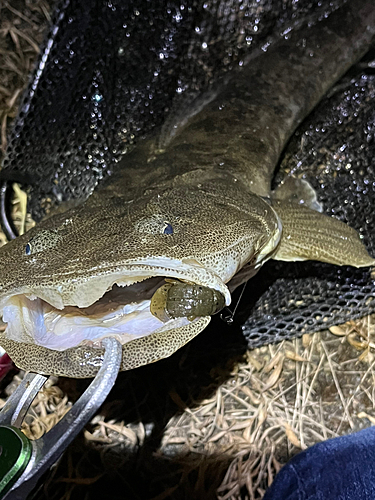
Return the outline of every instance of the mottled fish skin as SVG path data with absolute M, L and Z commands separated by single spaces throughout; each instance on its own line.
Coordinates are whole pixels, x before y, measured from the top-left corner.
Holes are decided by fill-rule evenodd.
M 261 197 L 268 197 L 273 172 L 284 145 L 298 124 L 312 109 L 332 85 L 369 47 L 375 32 L 375 9 L 365 1 L 355 1 L 348 4 L 320 24 L 303 30 L 302 39 L 296 34 L 244 68 L 204 109 L 193 118 L 171 142 L 164 152 L 152 151 L 152 143 L 146 143 L 127 157 L 127 167 L 116 180 L 96 192 L 80 207 L 45 220 L 37 227 L 0 250 L 1 301 L 8 296 L 22 293 L 35 294 L 60 305 L 85 304 L 99 275 L 103 277 L 136 261 L 175 259 L 186 263 L 194 283 L 206 268 L 226 283 L 243 265 L 258 258 L 265 251 L 278 227 L 278 213 Z M 95 374 L 102 354 L 100 350 L 83 346 L 62 352 L 53 352 L 46 348 L 9 341 L 4 335 L 0 342 L 19 366 L 32 370 L 75 377 L 87 377 Z M 180 332 L 174 331 L 130 342 L 123 347 L 123 370 L 151 362 L 170 354 L 204 328 L 210 318 L 203 318 Z M 175 230 L 167 238 L 161 233 L 166 222 Z M 357 265 L 371 265 L 375 261 L 369 256 L 363 260 Z M 275 249 L 270 246 L 263 259 L 269 258 Z M 27 244 L 38 250 L 26 255 Z M 230 270 L 227 262 L 238 263 Z

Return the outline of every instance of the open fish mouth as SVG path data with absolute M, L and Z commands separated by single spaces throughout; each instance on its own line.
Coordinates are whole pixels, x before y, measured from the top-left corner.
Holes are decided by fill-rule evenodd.
M 222 306 L 230 304 L 230 294 L 228 288 L 216 274 L 198 265 L 179 262 L 176 268 L 169 262 L 167 267 L 156 265 L 132 264 L 125 269 L 102 273 L 80 283 L 62 286 L 56 288 L 40 287 L 22 290 L 3 298 L 0 305 L 2 309 L 3 320 L 6 324 L 5 337 L 13 341 L 37 345 L 50 349 L 61 351 L 81 345 L 101 348 L 101 339 L 114 336 L 123 345 L 133 340 L 159 332 L 171 330 L 184 326 L 207 314 L 192 314 L 189 302 L 185 314 L 180 312 L 177 318 L 165 314 L 158 317 L 151 312 L 151 301 L 157 291 L 166 284 L 166 280 L 172 279 L 181 285 L 214 290 L 222 299 Z

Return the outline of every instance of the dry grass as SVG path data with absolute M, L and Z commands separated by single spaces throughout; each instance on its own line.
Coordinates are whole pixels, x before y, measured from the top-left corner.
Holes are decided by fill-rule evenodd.
M 112 484 L 113 475 L 128 488 L 131 481 L 126 475 L 119 477 L 125 467 L 134 473 L 130 463 L 137 463 L 135 477 L 143 477 L 139 469 L 145 469 L 149 483 L 158 481 L 153 500 L 168 498 L 217 498 L 221 500 L 260 499 L 280 468 L 291 456 L 319 441 L 363 428 L 375 422 L 375 356 L 375 315 L 317 334 L 251 351 L 227 364 L 213 364 L 208 377 L 210 382 L 202 388 L 201 395 L 191 394 L 182 396 L 174 386 L 165 388 L 165 396 L 175 409 L 171 413 L 165 412 L 159 443 L 150 445 L 150 440 L 155 433 L 155 422 L 142 418 L 141 403 L 129 404 L 140 418 L 120 418 L 112 416 L 116 401 L 109 402 L 84 431 L 84 438 L 78 444 L 79 455 L 72 446 L 38 494 L 38 498 L 51 499 L 96 498 L 95 489 L 102 484 Z M 36 56 L 49 15 L 49 5 L 42 0 L 20 0 L 0 3 L 0 104 L 1 150 L 6 147 L 6 132 L 16 113 L 17 104 Z M 35 400 L 23 426 L 24 432 L 32 439 L 37 439 L 52 427 L 68 410 L 82 387 L 78 382 L 52 378 Z M 15 202 L 15 213 L 20 227 L 24 226 L 26 213 L 21 194 Z M 17 374 L 3 390 L 2 404 L 20 381 L 22 374 Z M 158 397 L 151 410 L 160 405 L 159 412 L 163 413 L 163 397 Z M 129 498 L 141 498 L 141 494 L 127 489 Z M 161 462 L 164 476 L 152 468 Z M 165 366 L 160 363 L 153 367 L 151 373 L 158 377 L 158 366 Z M 183 363 L 183 353 L 178 370 Z M 128 398 L 126 391 L 122 399 Z
M 46 23 L 50 18 L 50 8 L 47 2 L 43 0 L 25 2 L 21 0 L 17 1 L 2 1 L 0 3 L 0 17 L 1 21 L 0 30 L 0 128 L 1 134 L 0 151 L 4 153 L 6 146 L 6 134 L 8 126 L 16 114 L 18 102 L 34 64 L 36 56 L 39 52 L 39 47 L 45 31 Z
M 218 383 L 210 398 L 187 402 L 174 388 L 167 393 L 179 410 L 167 421 L 160 443 L 153 448 L 152 457 L 145 457 L 141 465 L 147 467 L 147 460 L 153 463 L 159 459 L 178 465 L 179 472 L 169 465 L 165 466 L 162 490 L 155 498 L 184 498 L 183 491 L 194 491 L 194 498 L 244 499 L 261 499 L 279 469 L 291 456 L 319 441 L 363 428 L 375 421 L 374 367 L 375 363 L 372 345 L 375 340 L 375 316 L 358 322 L 346 324 L 328 331 L 272 346 L 263 347 L 247 353 L 244 359 L 235 362 L 224 383 Z M 105 478 L 107 458 L 114 454 L 136 460 L 153 432 L 153 424 L 145 422 L 129 423 L 121 419 L 111 418 L 111 412 L 106 406 L 84 431 L 85 442 L 81 444 L 80 453 L 86 454 L 88 463 L 76 470 L 78 460 L 71 451 L 71 470 L 64 461 L 55 472 L 54 479 L 39 498 L 68 498 L 76 498 L 91 485 Z M 60 383 L 53 378 L 49 386 L 38 395 L 24 425 L 25 432 L 32 439 L 39 437 L 56 423 L 68 410 L 71 404 L 66 394 L 56 384 Z M 103 470 L 97 469 L 92 473 L 89 466 L 92 450 L 99 454 L 103 463 Z M 211 376 L 213 380 L 221 380 L 223 367 L 215 367 Z M 120 460 L 110 466 L 122 473 L 123 464 Z M 11 392 L 20 379 L 17 375 L 6 392 Z M 55 494 L 56 482 L 60 485 L 59 496 Z M 63 388 L 69 384 L 65 379 Z

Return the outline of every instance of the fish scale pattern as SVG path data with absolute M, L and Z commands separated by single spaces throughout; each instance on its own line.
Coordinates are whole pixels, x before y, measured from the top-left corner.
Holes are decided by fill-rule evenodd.
M 20 107 L 0 174 L 0 178 L 19 182 L 29 188 L 29 208 L 35 220 L 40 220 L 52 205 L 86 198 L 100 181 L 111 174 L 113 167 L 132 147 L 137 140 L 161 125 L 173 112 L 186 106 L 228 72 L 237 69 L 252 54 L 305 20 L 325 16 L 341 4 L 343 0 L 269 0 L 233 2 L 226 0 L 188 1 L 136 0 L 64 0 L 57 8 L 36 69 Z M 375 189 L 374 146 L 375 122 L 374 97 L 375 79 L 373 65 L 369 59 L 354 69 L 300 127 L 290 142 L 275 180 L 276 184 L 290 174 L 306 178 L 316 190 L 326 212 L 350 224 L 361 233 L 370 252 L 375 255 Z M 375 283 L 369 271 L 309 262 L 293 264 L 270 262 L 249 283 L 236 315 L 250 348 L 320 329 L 375 311 L 374 295 Z

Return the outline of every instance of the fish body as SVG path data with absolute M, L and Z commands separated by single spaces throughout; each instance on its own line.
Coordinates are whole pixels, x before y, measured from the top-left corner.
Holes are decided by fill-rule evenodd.
M 271 180 L 280 154 L 292 132 L 332 85 L 369 47 L 375 35 L 375 9 L 363 1 L 348 3 L 327 19 L 276 45 L 261 57 L 253 60 L 230 80 L 170 141 L 163 151 L 159 149 L 157 138 L 146 141 L 126 157 L 126 169 L 120 166 L 114 181 L 107 182 L 79 207 L 49 218 L 0 250 L 0 304 L 7 327 L 0 342 L 20 366 L 26 369 L 75 377 L 86 377 L 96 374 L 102 354 L 99 340 L 108 335 L 116 336 L 123 344 L 123 369 L 133 368 L 169 355 L 200 332 L 210 321 L 209 315 L 193 318 L 179 316 L 163 323 L 150 312 L 150 301 L 166 277 L 215 290 L 228 306 L 230 302 L 228 283 L 240 274 L 243 281 L 256 272 L 268 259 L 295 260 L 315 259 L 340 265 L 372 266 L 375 262 L 351 228 L 308 207 L 280 199 L 271 192 Z

